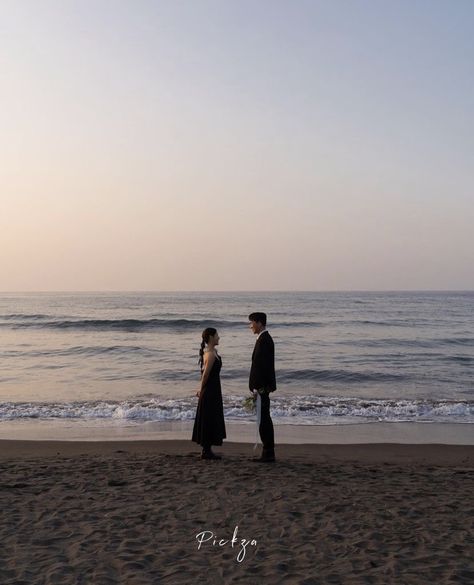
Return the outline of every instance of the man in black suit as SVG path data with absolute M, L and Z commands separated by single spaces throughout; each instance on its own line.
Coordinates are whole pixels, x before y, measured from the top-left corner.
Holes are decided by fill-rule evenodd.
M 254 334 L 258 335 L 254 350 L 252 356 L 252 362 L 249 380 L 249 388 L 252 393 L 258 392 L 261 400 L 261 416 L 260 420 L 259 431 L 263 446 L 262 457 L 256 461 L 267 462 L 275 461 L 274 444 L 274 432 L 272 420 L 270 414 L 270 400 L 269 393 L 276 390 L 276 381 L 274 361 L 274 343 L 272 338 L 266 328 L 267 317 L 265 313 L 256 312 L 249 315 L 250 328 Z

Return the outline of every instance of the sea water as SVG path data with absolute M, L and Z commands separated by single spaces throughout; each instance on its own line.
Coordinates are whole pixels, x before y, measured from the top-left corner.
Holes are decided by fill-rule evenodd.
M 275 342 L 277 390 L 272 396 L 272 416 L 275 424 L 326 425 L 397 421 L 474 423 L 474 292 L 251 292 L 178 293 L 2 293 L 0 299 L 0 425 L 6 421 L 92 421 L 99 426 L 113 420 L 120 424 L 154 421 L 192 421 L 195 413 L 200 374 L 197 362 L 202 330 L 209 326 L 218 328 L 221 339 L 219 349 L 223 362 L 221 377 L 226 421 L 254 422 L 254 415 L 243 408 L 243 401 L 248 395 L 248 375 L 255 338 L 248 326 L 248 313 L 259 310 L 268 313 L 268 328 Z

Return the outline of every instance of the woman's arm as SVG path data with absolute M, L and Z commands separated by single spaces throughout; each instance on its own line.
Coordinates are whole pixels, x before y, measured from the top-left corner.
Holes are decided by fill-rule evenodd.
M 208 352 L 204 354 L 204 369 L 202 374 L 200 391 L 198 391 L 197 395 L 199 398 L 202 394 L 206 385 L 213 365 L 216 358 L 214 352 Z

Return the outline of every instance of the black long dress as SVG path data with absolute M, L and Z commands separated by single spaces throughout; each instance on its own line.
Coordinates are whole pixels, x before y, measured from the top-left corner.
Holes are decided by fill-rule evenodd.
M 204 446 L 208 446 L 215 445 L 220 446 L 226 435 L 220 377 L 222 362 L 221 358 L 217 355 L 212 367 L 206 384 L 202 391 L 199 399 L 193 428 L 192 441 Z

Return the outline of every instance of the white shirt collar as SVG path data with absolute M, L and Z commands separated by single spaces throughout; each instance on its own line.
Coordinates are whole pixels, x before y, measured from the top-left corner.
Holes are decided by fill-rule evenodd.
M 266 329 L 263 330 L 258 334 L 257 339 L 258 340 L 261 335 L 268 330 Z

